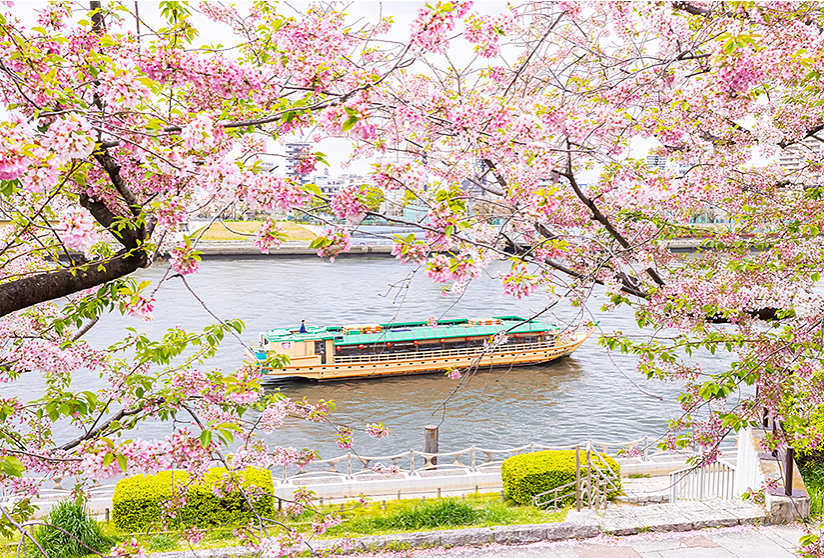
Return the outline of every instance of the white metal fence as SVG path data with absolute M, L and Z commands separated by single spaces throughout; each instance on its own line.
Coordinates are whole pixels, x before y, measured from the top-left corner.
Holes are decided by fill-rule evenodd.
M 327 459 L 314 461 L 300 467 L 296 465 L 272 467 L 273 480 L 276 485 L 286 484 L 295 485 L 320 481 L 354 482 L 387 478 L 386 468 L 397 467 L 397 472 L 393 477 L 399 479 L 474 473 L 497 472 L 505 459 L 518 454 L 547 450 L 570 450 L 576 447 L 590 449 L 619 459 L 622 464 L 682 462 L 693 453 L 689 452 L 673 451 L 663 451 L 657 448 L 655 438 L 643 437 L 632 440 L 607 442 L 596 440 L 586 440 L 578 444 L 564 445 L 549 445 L 541 443 L 533 443 L 501 449 L 491 449 L 474 446 L 451 452 L 431 453 L 415 450 L 409 450 L 401 453 L 378 456 L 365 456 L 352 452 Z M 75 479 L 67 478 L 56 482 L 53 487 L 45 488 L 40 492 L 53 497 L 68 494 L 73 487 Z M 101 496 L 110 495 L 114 484 L 95 486 L 94 492 Z M 688 479 L 687 485 L 692 486 L 693 481 Z M 688 468 L 678 472 L 692 471 Z
M 733 499 L 737 497 L 735 486 L 736 467 L 725 461 L 719 460 L 702 467 L 689 467 L 670 473 L 670 502 L 681 500 L 696 500 Z
M 412 450 L 401 453 L 379 456 L 363 456 L 352 452 L 332 458 L 312 462 L 301 468 L 294 465 L 278 467 L 272 471 L 275 482 L 288 482 L 297 483 L 312 477 L 336 477 L 344 479 L 351 479 L 378 474 L 375 467 L 397 467 L 397 472 L 403 475 L 428 475 L 436 472 L 485 472 L 499 469 L 503 461 L 509 457 L 523 453 L 547 450 L 570 450 L 576 447 L 584 448 L 638 463 L 661 460 L 668 460 L 677 457 L 684 459 L 693 452 L 663 451 L 657 448 L 655 439 L 648 436 L 632 440 L 609 442 L 594 440 L 586 440 L 581 443 L 561 446 L 536 443 L 501 449 L 490 449 L 473 446 L 452 452 L 434 453 Z

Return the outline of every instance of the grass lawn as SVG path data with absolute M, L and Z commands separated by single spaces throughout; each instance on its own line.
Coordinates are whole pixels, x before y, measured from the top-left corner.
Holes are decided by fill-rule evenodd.
M 262 221 L 233 221 L 226 223 L 226 227 L 222 222 L 215 222 L 207 229 L 202 238 L 205 241 L 221 241 L 248 240 L 252 237 L 234 233 L 233 231 L 253 235 L 261 225 Z M 288 236 L 288 240 L 309 241 L 313 240 L 317 236 L 308 230 L 294 223 L 286 221 L 279 221 L 278 225 L 285 231 Z M 195 236 L 200 233 L 200 229 L 191 235 Z
M 349 535 L 353 537 L 433 530 L 541 523 L 561 521 L 565 518 L 567 510 L 556 512 L 545 512 L 529 506 L 519 506 L 510 501 L 501 502 L 499 494 L 468 495 L 465 501 L 457 498 L 429 499 L 424 503 L 420 500 L 386 500 L 386 511 L 381 509 L 381 502 L 377 501 L 364 506 L 345 506 L 346 511 L 340 512 L 340 505 L 323 506 L 320 511 L 339 514 L 344 520 L 342 524 L 332 528 L 319 538 L 335 538 Z M 105 523 L 103 531 L 118 542 L 129 540 L 133 537 L 150 552 L 157 552 L 239 546 L 243 543 L 232 534 L 232 526 L 207 530 L 202 543 L 193 546 L 179 538 L 179 532 L 175 531 L 131 535 L 120 531 L 111 523 Z M 295 519 L 281 517 L 275 518 L 304 533 L 310 533 L 314 513 L 306 511 Z M 7 538 L 0 547 L 0 558 L 15 557 L 16 545 Z M 272 527 L 272 533 L 277 534 L 283 532 L 279 527 Z
M 811 504 L 810 517 L 815 518 L 821 517 L 824 510 L 824 480 L 824 463 L 817 461 L 812 461 L 798 467 L 811 499 Z

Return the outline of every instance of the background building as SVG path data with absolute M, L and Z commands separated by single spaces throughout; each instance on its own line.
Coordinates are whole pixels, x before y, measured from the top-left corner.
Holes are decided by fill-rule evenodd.
M 798 143 L 790 145 L 779 154 L 779 163 L 785 170 L 793 172 L 802 171 L 806 166 L 806 159 L 812 155 L 818 155 L 821 151 L 821 142 L 813 137 L 809 137 Z
M 301 185 L 307 184 L 309 181 L 309 175 L 306 173 L 299 173 L 296 168 L 302 152 L 309 149 L 311 144 L 307 142 L 293 142 L 285 144 L 286 150 L 286 176 L 299 181 Z

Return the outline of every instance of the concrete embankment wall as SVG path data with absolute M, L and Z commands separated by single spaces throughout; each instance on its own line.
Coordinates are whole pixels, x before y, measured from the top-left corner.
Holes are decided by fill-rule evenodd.
M 196 248 L 202 253 L 201 258 L 206 259 L 231 258 L 262 258 L 285 257 L 318 257 L 317 249 L 309 249 L 309 242 L 289 242 L 276 249 L 270 250 L 268 254 L 262 253 L 259 248 L 248 242 L 240 241 L 236 242 L 231 241 L 227 242 L 200 242 Z M 384 257 L 391 256 L 391 245 L 354 245 L 349 252 L 339 254 L 337 258 L 372 256 L 379 256 Z

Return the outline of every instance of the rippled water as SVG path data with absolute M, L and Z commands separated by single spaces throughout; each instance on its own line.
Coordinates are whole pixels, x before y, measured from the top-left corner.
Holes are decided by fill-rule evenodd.
M 381 421 L 392 429 L 392 436 L 379 441 L 357 434 L 355 447 L 363 456 L 422 449 L 424 425 L 440 424 L 440 450 L 451 451 L 474 444 L 486 448 L 499 448 L 537 441 L 549 444 L 570 444 L 584 439 L 621 440 L 665 433 L 667 420 L 677 413 L 678 386 L 645 380 L 635 369 L 634 359 L 605 351 L 594 335 L 570 357 L 540 366 L 491 371 L 483 370 L 461 384 L 442 375 L 391 378 L 323 384 L 292 382 L 279 386 L 283 393 L 293 398 L 334 400 L 338 406 L 336 419 L 361 430 L 366 423 Z M 297 326 L 303 318 L 309 325 L 422 320 L 434 315 L 439 318 L 508 315 L 527 316 L 543 309 L 547 299 L 537 296 L 519 301 L 503 295 L 498 280 L 490 274 L 473 283 L 462 297 L 446 296 L 423 274 L 386 257 L 350 258 L 331 263 L 314 258 L 206 260 L 188 281 L 207 308 L 221 318 L 240 318 L 248 327 L 242 337 L 248 345 L 256 341 L 260 331 L 279 326 Z M 116 341 L 129 326 L 157 335 L 175 325 L 198 330 L 215 320 L 178 279 L 171 279 L 158 293 L 154 322 L 109 315 L 86 336 L 95 344 Z M 287 446 L 319 448 L 323 457 L 339 454 L 327 426 L 294 421 L 273 434 L 272 442 Z M 638 330 L 628 310 L 605 313 L 598 311 L 604 299 L 595 298 L 590 307 L 604 332 Z M 243 348 L 237 340 L 228 337 L 211 366 L 230 371 L 243 360 Z M 576 309 L 559 305 L 547 319 L 558 323 L 576 318 Z M 165 436 L 171 428 L 167 423 L 141 426 L 142 437 Z M 96 377 L 74 377 L 75 389 L 90 389 L 101 384 Z M 167 271 L 162 265 L 140 272 L 140 279 L 158 280 Z M 36 378 L 5 387 L 4 392 L 35 389 Z M 663 401 L 642 394 L 625 376 L 626 374 L 647 391 L 663 396 Z M 709 371 L 721 360 L 710 358 L 702 364 Z M 491 274 L 506 269 L 503 262 L 491 266 Z

